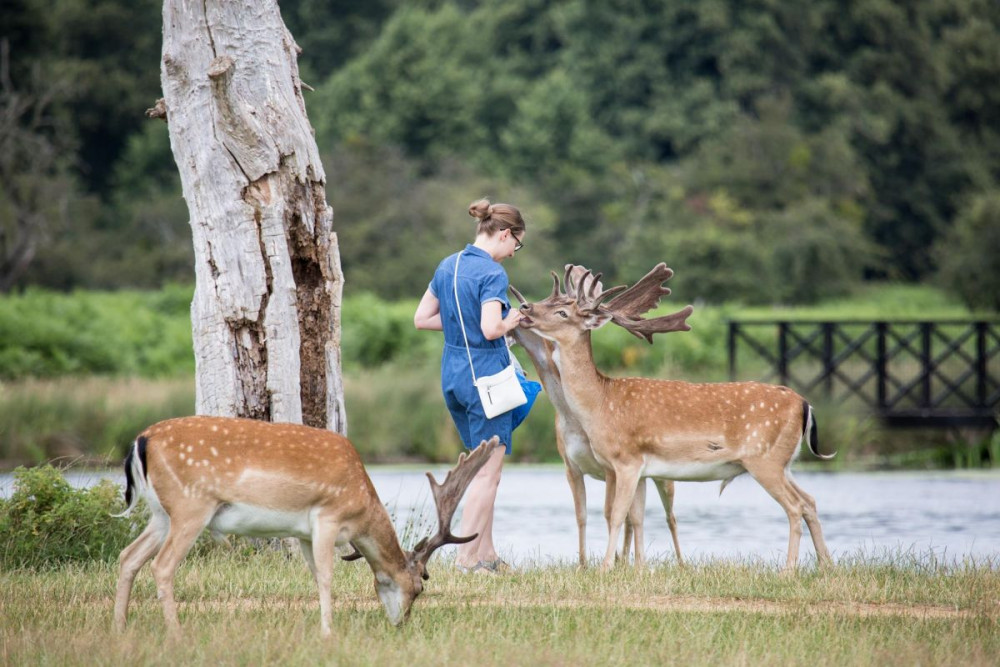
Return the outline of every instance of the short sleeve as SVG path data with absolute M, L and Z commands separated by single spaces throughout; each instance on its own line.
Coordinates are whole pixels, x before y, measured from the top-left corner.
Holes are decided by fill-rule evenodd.
M 509 281 L 506 273 L 502 270 L 491 273 L 483 280 L 480 289 L 480 303 L 484 304 L 490 301 L 500 301 L 505 308 L 510 308 L 507 296 L 507 292 Z
M 428 286 L 429 291 L 440 300 L 446 273 L 445 268 L 446 259 L 440 262 Z

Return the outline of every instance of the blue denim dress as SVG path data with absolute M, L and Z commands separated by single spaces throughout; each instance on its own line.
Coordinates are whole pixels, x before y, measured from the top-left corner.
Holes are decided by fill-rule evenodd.
M 486 417 L 477 391 L 474 384 L 457 309 L 453 280 L 458 252 L 444 259 L 439 265 L 429 286 L 430 291 L 439 299 L 444 339 L 441 369 L 441 380 L 444 399 L 466 448 L 473 449 L 496 434 L 504 444 L 508 455 L 511 451 L 511 436 L 514 425 L 514 412 L 507 412 L 491 419 Z M 508 278 L 502 267 L 487 252 L 467 244 L 459 261 L 457 286 L 469 347 L 477 378 L 499 372 L 510 364 L 510 355 L 503 338 L 488 341 L 481 331 L 481 307 L 492 300 L 501 303 L 502 316 L 506 316 L 511 306 L 507 298 Z M 518 422 L 526 415 L 527 410 L 520 410 Z

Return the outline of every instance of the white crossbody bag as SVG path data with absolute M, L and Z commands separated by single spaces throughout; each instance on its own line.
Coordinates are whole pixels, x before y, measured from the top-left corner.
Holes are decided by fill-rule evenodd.
M 496 374 L 477 378 L 475 373 L 458 295 L 457 281 L 459 262 L 462 253 L 460 251 L 455 264 L 454 287 L 456 305 L 469 360 L 470 368 L 474 385 L 477 389 L 487 418 L 491 419 L 495 417 L 527 403 L 527 398 L 516 375 L 515 367 L 512 362 L 503 370 Z

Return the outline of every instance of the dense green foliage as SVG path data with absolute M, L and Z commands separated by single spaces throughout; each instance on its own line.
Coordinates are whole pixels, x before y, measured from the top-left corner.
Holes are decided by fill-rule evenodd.
M 0 569 L 53 567 L 72 562 L 113 560 L 134 537 L 135 529 L 132 519 L 110 517 L 111 512 L 122 511 L 121 488 L 109 480 L 103 480 L 97 485 L 82 489 L 73 488 L 57 468 L 48 465 L 31 469 L 19 468 L 14 471 L 14 489 L 9 498 L 0 498 Z
M 190 326 L 187 305 L 192 290 L 173 286 L 157 292 L 75 293 L 65 295 L 34 289 L 25 294 L 0 298 L 0 455 L 0 467 L 42 462 L 57 457 L 102 463 L 119 459 L 137 432 L 157 420 L 190 414 L 195 407 Z M 416 331 L 411 324 L 416 300 L 388 302 L 369 294 L 345 299 L 343 339 L 345 393 L 350 436 L 366 461 L 411 460 L 452 461 L 461 447 L 439 390 L 441 335 Z M 593 347 L 597 366 L 608 373 L 703 381 L 727 378 L 726 318 L 856 318 L 968 317 L 971 313 L 940 290 L 900 285 L 870 285 L 850 298 L 826 300 L 819 305 L 786 309 L 698 306 L 690 319 L 693 331 L 659 336 L 651 346 L 613 325 L 594 332 Z M 831 466 L 856 465 L 864 461 L 908 467 L 976 467 L 1000 462 L 1000 438 L 968 447 L 941 447 L 939 434 L 886 433 L 877 422 L 854 409 L 817 403 L 823 449 L 840 453 Z M 514 438 L 516 461 L 557 461 L 551 405 L 543 395 Z M 742 359 L 740 370 L 747 378 L 756 376 L 752 359 Z M 515 347 L 530 376 L 534 373 L 525 352 Z M 672 308 L 684 302 L 675 293 Z
M 988 241 L 1000 171 L 1000 4 L 986 0 L 898 0 L 738 2 L 734 0 L 630 0 L 609 5 L 578 0 L 497 0 L 352 3 L 282 0 L 282 15 L 303 50 L 300 63 L 304 79 L 317 89 L 305 98 L 324 159 L 349 292 L 371 291 L 387 297 L 418 297 L 437 260 L 473 236 L 465 205 L 482 194 L 521 205 L 529 221 L 527 248 L 510 267 L 516 284 L 532 284 L 567 261 L 585 263 L 620 283 L 666 259 L 689 300 L 802 303 L 846 293 L 864 279 L 935 280 L 940 267 L 943 283 L 970 304 L 993 309 L 1000 266 Z M 158 95 L 160 3 L 149 0 L 18 0 L 2 10 L 12 59 L 11 82 L 21 99 L 46 99 L 43 124 L 20 129 L 37 135 L 67 159 L 33 164 L 20 184 L 0 183 L 0 226 L 43 209 L 45 240 L 20 282 L 61 288 L 151 286 L 191 277 L 190 235 L 164 123 L 141 120 Z
M 157 292 L 119 292 L 115 293 L 81 292 L 62 294 L 36 289 L 0 299 L 0 378 L 60 376 L 70 374 L 171 375 L 194 370 L 189 309 L 192 295 L 190 287 L 170 286 Z
M 155 377 L 187 375 L 194 371 L 190 317 L 191 288 L 172 284 L 158 291 L 78 291 L 66 294 L 39 289 L 0 297 L 0 380 L 89 375 Z M 658 374 L 668 371 L 706 377 L 721 376 L 726 365 L 725 320 L 732 317 L 843 318 L 967 317 L 974 313 L 950 299 L 944 291 L 928 288 L 873 284 L 849 297 L 829 299 L 815 306 L 784 309 L 698 305 L 690 319 L 691 332 L 658 337 L 652 346 L 616 326 L 606 326 L 592 336 L 596 365 L 611 372 Z M 441 335 L 415 330 L 412 319 L 418 300 L 387 301 L 369 293 L 347 297 L 343 304 L 342 358 L 346 369 L 373 369 L 389 362 L 436 366 L 441 350 Z M 650 316 L 671 312 L 692 300 L 678 288 Z M 521 286 L 527 298 L 542 298 L 551 288 L 550 281 Z

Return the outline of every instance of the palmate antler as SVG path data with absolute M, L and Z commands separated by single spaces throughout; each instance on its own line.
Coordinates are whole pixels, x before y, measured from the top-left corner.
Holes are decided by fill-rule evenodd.
M 661 284 L 673 276 L 673 271 L 661 262 L 636 283 L 603 306 L 614 315 L 611 320 L 637 337 L 643 338 L 652 344 L 652 336 L 656 333 L 664 333 L 674 331 L 687 331 L 691 328 L 685 320 L 694 312 L 690 305 L 672 314 L 647 320 L 640 316 L 657 306 L 661 297 L 669 295 L 672 291 Z
M 562 300 L 575 301 L 580 308 L 591 310 L 599 309 L 612 315 L 612 321 L 637 337 L 652 343 L 653 334 L 691 330 L 686 320 L 693 312 L 693 306 L 688 306 L 674 313 L 650 319 L 644 319 L 642 315 L 656 307 L 661 297 L 671 294 L 671 290 L 661 284 L 673 276 L 673 271 L 661 262 L 631 287 L 617 286 L 605 291 L 601 282 L 602 273 L 595 274 L 580 265 L 567 264 L 562 281 L 555 272 L 551 272 L 553 279 L 553 289 L 546 301 Z M 510 291 L 523 304 L 529 303 L 517 289 L 510 285 Z
M 457 465 L 447 473 L 443 482 L 439 484 L 430 472 L 426 473 L 430 483 L 436 506 L 439 522 L 438 532 L 434 535 L 421 540 L 413 549 L 412 561 L 426 564 L 435 550 L 447 544 L 460 544 L 468 542 L 476 538 L 478 534 L 467 536 L 454 536 L 451 532 L 451 522 L 458 505 L 467 488 L 480 469 L 486 464 L 493 453 L 500 445 L 499 438 L 495 436 L 488 441 L 483 441 L 471 454 L 463 452 L 460 456 Z
M 453 516 L 461 499 L 472 480 L 489 459 L 493 451 L 500 446 L 499 438 L 495 436 L 488 441 L 484 440 L 471 454 L 463 452 L 454 468 L 447 473 L 443 483 L 439 484 L 430 472 L 425 473 L 429 480 L 434 498 L 439 521 L 439 526 L 437 534 L 423 538 L 413 549 L 411 560 L 425 565 L 435 550 L 447 544 L 460 544 L 468 542 L 476 538 L 478 534 L 467 536 L 454 536 L 451 532 L 451 524 Z M 352 553 L 342 556 L 342 560 L 351 561 L 362 558 L 362 554 L 354 547 Z M 422 577 L 427 578 L 425 569 Z
M 690 330 L 690 325 L 686 321 L 693 311 L 693 306 L 688 306 L 674 313 L 646 320 L 642 315 L 658 306 L 660 298 L 670 294 L 671 290 L 661 284 L 673 277 L 673 271 L 661 262 L 631 287 L 619 286 L 604 290 L 601 281 L 602 273 L 595 274 L 580 265 L 567 264 L 562 281 L 553 271 L 553 292 L 548 298 L 574 300 L 581 309 L 594 310 L 599 309 L 612 315 L 612 321 L 637 337 L 652 343 L 653 334 Z M 514 287 L 510 288 L 515 297 L 523 303 L 528 302 Z

